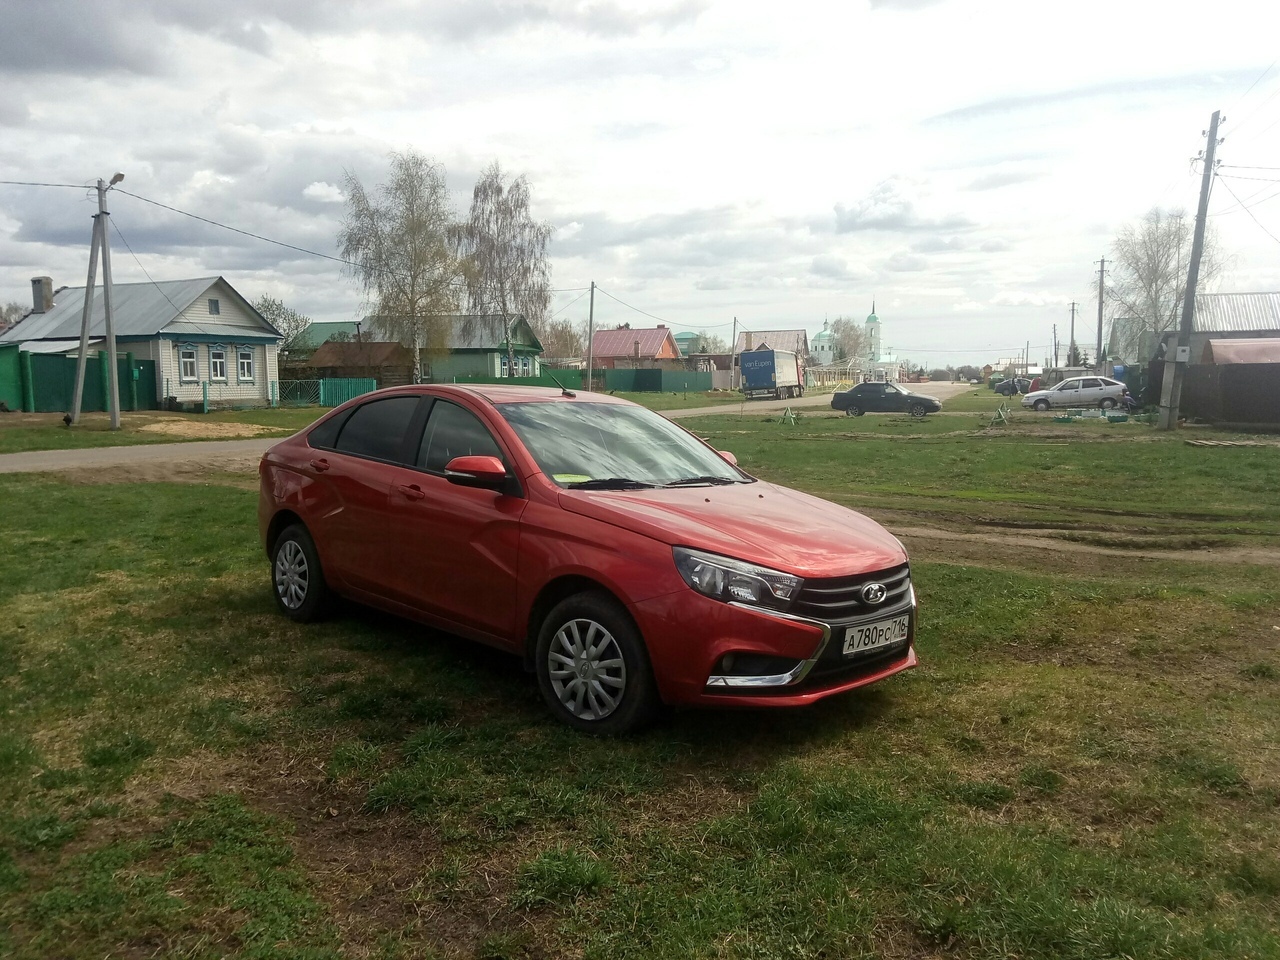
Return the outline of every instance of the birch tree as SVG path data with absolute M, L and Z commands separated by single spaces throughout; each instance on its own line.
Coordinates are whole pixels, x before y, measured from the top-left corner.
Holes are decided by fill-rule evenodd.
M 1113 273 L 1107 295 L 1112 304 L 1114 339 L 1121 355 L 1128 359 L 1137 359 L 1144 333 L 1158 334 L 1176 329 L 1180 322 L 1195 220 L 1180 209 L 1166 210 L 1157 207 L 1152 209 L 1135 224 L 1125 225 L 1113 244 Z M 1206 286 L 1214 280 L 1221 268 L 1215 234 L 1210 228 L 1206 233 L 1199 275 L 1200 283 Z
M 530 212 L 530 189 L 526 178 L 521 176 L 509 181 L 496 161 L 484 170 L 475 186 L 469 216 L 455 231 L 457 248 L 464 262 L 468 296 L 468 312 L 473 315 L 499 315 L 507 348 L 509 373 L 515 375 L 511 332 L 514 319 L 522 314 L 540 340 L 547 332 L 548 312 L 551 300 L 550 271 L 546 250 L 552 231 L 550 224 L 534 220 Z
M 421 372 L 423 351 L 433 356 L 447 351 L 453 314 L 458 310 L 463 281 L 452 235 L 456 220 L 448 197 L 443 167 L 412 150 L 390 153 L 390 174 L 387 181 L 368 192 L 353 172 L 344 171 L 346 210 L 338 242 L 343 258 L 351 263 L 347 269 L 361 286 L 372 313 L 370 323 L 379 334 L 414 349 L 417 379 Z

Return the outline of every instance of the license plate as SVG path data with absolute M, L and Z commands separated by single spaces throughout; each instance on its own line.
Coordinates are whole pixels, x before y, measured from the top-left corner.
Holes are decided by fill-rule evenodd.
M 851 656 L 873 649 L 893 644 L 908 637 L 910 617 L 908 613 L 894 618 L 867 624 L 852 626 L 846 629 L 842 653 L 846 656 Z

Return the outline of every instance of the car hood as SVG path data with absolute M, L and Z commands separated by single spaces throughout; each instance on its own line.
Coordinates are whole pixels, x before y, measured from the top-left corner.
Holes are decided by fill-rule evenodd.
M 669 544 L 701 549 L 808 577 L 830 577 L 882 569 L 905 562 L 906 554 L 899 541 L 873 520 L 834 503 L 761 481 L 747 484 L 627 491 L 560 491 L 559 500 L 562 508 Z
M 1023 398 L 1024 402 L 1028 400 L 1033 400 L 1049 396 L 1056 391 L 1046 389 L 1034 391 L 1024 394 Z
M 932 402 L 941 405 L 941 400 L 933 396 L 912 392 L 907 392 L 907 396 L 914 399 L 920 399 Z

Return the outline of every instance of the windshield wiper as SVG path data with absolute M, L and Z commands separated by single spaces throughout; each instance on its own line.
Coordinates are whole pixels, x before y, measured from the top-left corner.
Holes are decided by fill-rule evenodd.
M 616 489 L 635 489 L 654 488 L 655 484 L 649 482 L 628 478 L 613 477 L 609 478 L 601 478 L 572 482 L 567 485 L 571 489 L 603 490 Z
M 688 477 L 668 482 L 663 484 L 664 487 L 671 487 L 701 485 L 705 484 L 718 485 L 734 484 L 741 481 L 720 476 L 709 476 L 700 476 Z

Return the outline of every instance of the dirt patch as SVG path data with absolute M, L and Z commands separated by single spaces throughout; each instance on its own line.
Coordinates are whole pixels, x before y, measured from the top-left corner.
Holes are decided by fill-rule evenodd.
M 246 439 L 264 435 L 277 434 L 281 432 L 281 428 L 247 423 L 233 423 L 210 421 L 198 421 L 175 417 L 163 417 L 138 427 L 139 432 L 159 434 L 190 439 Z
M 78 468 L 62 471 L 62 476 L 67 482 L 75 484 L 103 484 L 145 482 L 169 482 L 229 486 L 245 489 L 257 489 L 258 456 L 220 458 L 216 460 L 143 461 L 106 467 Z

